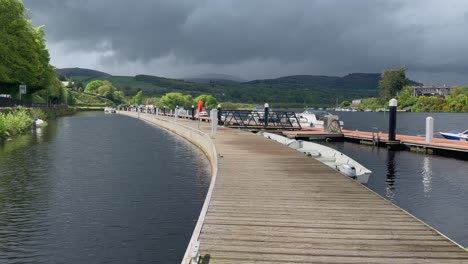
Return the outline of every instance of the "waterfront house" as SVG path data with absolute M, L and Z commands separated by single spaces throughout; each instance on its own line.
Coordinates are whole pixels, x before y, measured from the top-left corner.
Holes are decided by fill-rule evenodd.
M 444 85 L 442 86 L 411 86 L 412 92 L 413 92 L 413 96 L 430 96 L 445 97 L 451 93 L 452 87 Z

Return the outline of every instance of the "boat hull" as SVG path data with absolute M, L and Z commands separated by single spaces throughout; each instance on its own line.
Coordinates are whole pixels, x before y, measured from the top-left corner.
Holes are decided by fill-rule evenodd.
M 445 138 L 451 140 L 462 141 L 466 141 L 468 140 L 468 136 L 461 134 L 463 135 L 451 133 L 440 132 L 441 135 Z
M 259 132 L 259 135 L 275 141 L 305 154 L 319 161 L 333 169 L 345 175 L 354 179 L 358 182 L 366 185 L 372 172 L 354 160 L 342 153 L 334 149 L 318 144 L 310 142 L 291 139 L 288 139 L 282 136 L 266 132 Z

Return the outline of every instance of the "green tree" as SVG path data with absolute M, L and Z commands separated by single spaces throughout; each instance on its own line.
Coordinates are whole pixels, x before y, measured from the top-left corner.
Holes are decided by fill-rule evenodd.
M 114 93 L 114 102 L 119 103 L 124 103 L 126 101 L 125 96 L 123 92 L 124 91 L 117 91 L 117 89 Z
M 400 92 L 398 98 L 398 109 L 403 109 L 409 107 L 413 105 L 417 102 L 417 97 L 412 96 L 412 92 L 410 87 L 409 86 L 405 86 Z
M 339 106 L 342 107 L 347 107 L 351 105 L 351 103 L 350 102 L 345 100 L 346 101 L 342 101 Z
M 399 68 L 401 69 L 386 70 L 385 69 L 381 75 L 381 78 L 379 82 L 379 86 L 381 98 L 388 100 L 396 95 L 408 82 L 408 80 L 405 73 L 406 69 L 404 68 Z
M 102 86 L 98 87 L 98 92 L 97 90 L 98 95 L 102 96 L 108 99 L 113 101 L 114 99 L 114 95 L 115 89 L 112 84 L 112 83 L 106 80 L 104 80 Z
M 141 90 L 133 97 L 132 98 L 131 103 L 134 104 L 141 105 L 143 101 L 143 94 Z
M 194 105 L 194 102 L 191 95 L 186 95 L 182 93 L 176 92 L 170 92 L 172 93 L 168 93 L 161 97 L 160 104 L 162 105 L 167 107 L 165 108 L 174 108 L 177 106 L 186 108 L 190 108 L 193 103 Z
M 201 100 L 206 107 L 211 108 L 216 108 L 218 104 L 218 103 L 217 99 L 214 96 L 210 95 L 204 94 L 195 98 L 195 101 L 196 103 Z
M 57 86 L 58 79 L 52 67 L 49 63 L 50 57 L 45 44 L 46 40 L 42 26 L 36 28 L 32 27 L 31 21 L 26 19 L 27 12 L 22 2 L 18 0 L 0 0 L 0 83 L 9 84 L 17 90 L 17 84 L 24 84 L 28 85 L 28 93 L 33 93 L 39 90 L 50 88 L 52 85 L 56 89 L 63 89 L 61 85 Z M 59 93 L 63 94 L 63 90 Z
M 91 93 L 98 94 L 98 90 L 104 83 L 104 81 L 100 80 L 96 80 L 89 82 L 86 86 L 84 92 L 87 93 Z

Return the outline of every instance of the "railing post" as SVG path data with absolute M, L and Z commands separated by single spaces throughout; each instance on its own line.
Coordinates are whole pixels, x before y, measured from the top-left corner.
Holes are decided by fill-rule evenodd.
M 268 127 L 269 110 L 269 104 L 267 103 L 265 103 L 264 108 L 265 106 L 264 115 L 264 124 L 265 128 Z
M 219 103 L 217 107 L 218 112 L 217 115 L 217 119 L 218 125 L 221 125 L 222 124 L 221 115 L 221 106 Z
M 191 110 L 192 120 L 195 120 L 195 116 L 194 118 L 195 114 L 195 109 L 193 104 L 191 107 Z

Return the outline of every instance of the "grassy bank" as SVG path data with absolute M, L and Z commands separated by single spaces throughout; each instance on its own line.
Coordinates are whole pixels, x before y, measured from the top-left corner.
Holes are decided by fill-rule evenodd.
M 20 106 L 12 108 L 10 107 L 2 108 L 0 112 L 0 140 L 2 140 L 13 137 L 19 135 L 28 131 L 32 128 L 32 119 L 37 118 L 41 119 L 46 120 L 54 119 L 61 116 L 71 115 L 77 112 L 75 109 L 66 107 L 33 108 L 26 108 Z

